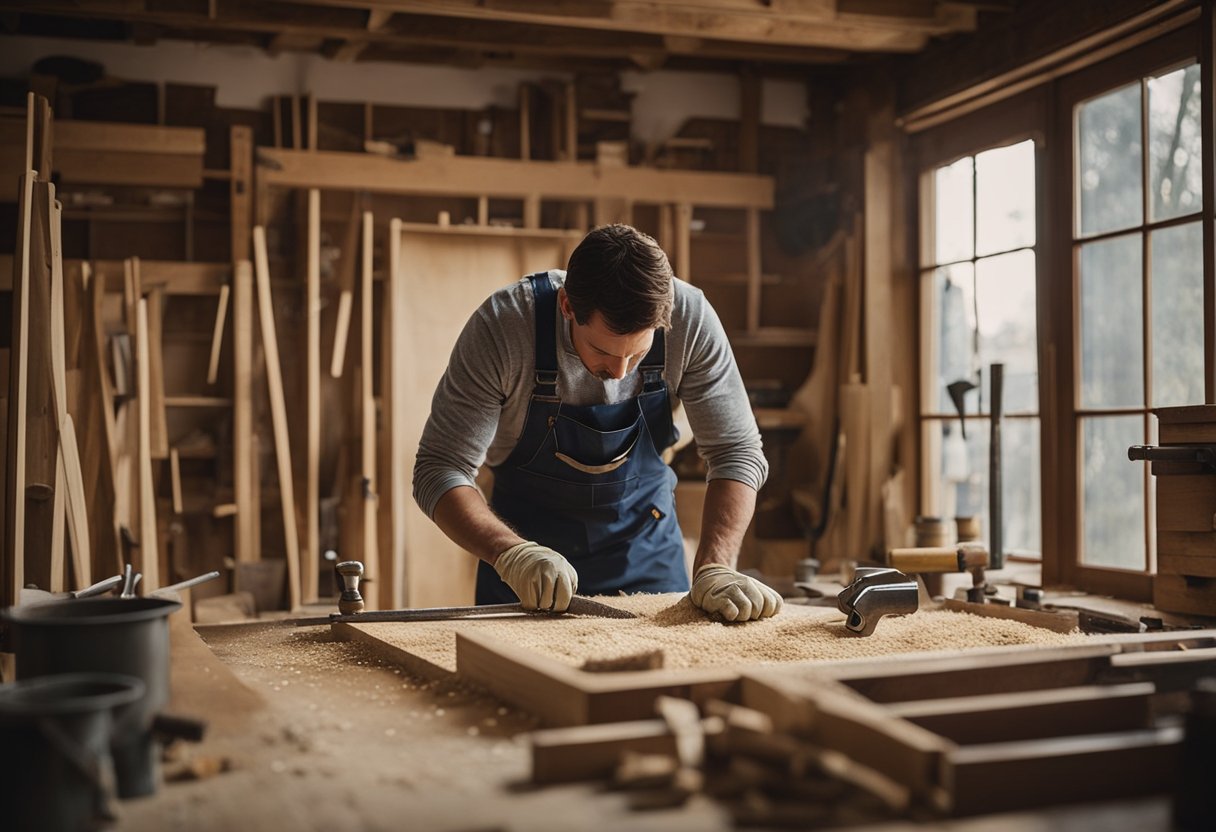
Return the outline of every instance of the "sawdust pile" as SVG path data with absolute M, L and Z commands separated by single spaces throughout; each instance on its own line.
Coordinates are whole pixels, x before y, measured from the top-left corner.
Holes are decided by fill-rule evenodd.
M 860 638 L 844 629 L 844 616 L 833 608 L 786 605 L 776 618 L 741 624 L 726 624 L 708 619 L 681 594 L 598 598 L 602 602 L 637 613 L 640 618 L 625 620 L 579 617 L 548 619 L 517 617 L 455 622 L 428 622 L 360 625 L 360 630 L 448 672 L 455 671 L 455 632 L 459 631 L 484 633 L 573 666 L 580 666 L 588 659 L 611 659 L 657 649 L 664 651 L 666 669 L 865 658 L 905 653 L 1014 645 L 1054 646 L 1075 643 L 1084 637 L 1079 634 L 1062 634 L 1018 622 L 941 610 L 922 611 L 909 616 L 883 618 L 872 636 Z

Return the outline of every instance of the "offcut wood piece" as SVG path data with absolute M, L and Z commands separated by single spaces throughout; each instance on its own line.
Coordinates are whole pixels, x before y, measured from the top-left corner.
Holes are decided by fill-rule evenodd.
M 225 284 L 220 290 L 212 336 L 207 377 L 207 383 L 213 385 L 217 380 L 224 331 L 226 322 L 230 291 L 229 285 Z
M 1080 630 L 1079 613 L 1074 610 L 1044 611 L 1025 609 L 1001 604 L 975 603 L 949 598 L 943 601 L 942 607 L 953 611 L 1003 619 L 1014 620 L 1064 633 Z
M 548 162 L 474 157 L 431 158 L 406 161 L 383 158 L 370 154 L 323 151 L 309 152 L 263 148 L 258 151 L 258 179 L 270 187 L 309 188 L 365 191 L 371 193 L 421 194 L 519 199 L 535 194 L 548 201 L 582 201 L 590 194 L 603 198 L 653 200 L 656 193 L 672 203 L 715 207 L 772 209 L 775 183 L 772 177 L 741 174 L 659 170 L 635 167 L 603 168 L 591 163 Z
M 160 570 L 154 487 L 152 472 L 150 377 L 151 373 L 150 362 L 148 311 L 148 300 L 139 298 L 137 312 L 137 333 L 138 353 L 137 362 L 138 388 L 138 451 L 140 522 L 138 558 L 138 569 L 143 575 L 143 587 L 145 592 L 153 590 L 160 586 L 159 574 Z
M 255 475 L 256 455 L 253 445 L 253 284 L 252 263 L 245 259 L 237 262 L 233 273 L 233 444 L 234 496 L 238 509 L 234 526 L 236 559 L 239 564 L 258 560 L 259 551 L 255 520 L 261 509 L 255 497 Z
M 301 566 L 303 570 L 301 590 L 303 600 L 310 602 L 317 598 L 320 557 L 320 484 L 319 480 L 321 448 L 320 367 L 320 327 L 321 309 L 320 286 L 320 191 L 312 188 L 308 193 L 308 220 L 306 298 L 306 380 L 307 400 L 305 542 Z
M 379 564 L 381 560 L 377 522 L 378 498 L 377 465 L 376 403 L 374 395 L 374 288 L 373 281 L 374 237 L 374 217 L 371 211 L 362 214 L 360 290 L 360 384 L 362 507 L 363 530 L 362 541 L 365 560 Z
M 287 560 L 289 601 L 292 609 L 298 608 L 301 602 L 300 561 L 287 420 L 281 373 L 281 366 L 273 310 L 265 232 L 261 226 L 255 226 L 254 231 L 255 276 L 257 283 L 260 323 L 266 358 L 266 364 L 279 482 Z
M 531 733 L 532 782 L 541 785 L 607 778 L 612 775 L 625 752 L 674 756 L 676 752 L 676 737 L 663 719 L 642 720 L 539 730 Z
M 330 373 L 333 378 L 341 378 L 343 370 L 353 308 L 356 268 L 358 260 L 357 252 L 360 245 L 362 216 L 361 201 L 357 195 L 352 197 L 351 209 L 342 246 L 338 275 L 339 297 Z
M 252 177 L 253 133 L 252 128 L 242 125 L 235 125 L 230 128 L 230 173 L 231 255 L 233 262 L 250 259 L 250 244 L 252 224 Z
M 386 419 L 394 449 L 388 469 L 392 478 L 391 511 L 397 528 L 392 539 L 392 562 L 405 564 L 408 606 L 439 606 L 472 602 L 476 559 L 451 542 L 410 499 L 409 481 L 433 393 L 446 368 L 449 354 L 472 309 L 492 292 L 519 279 L 523 275 L 562 264 L 567 246 L 582 237 L 578 232 L 502 229 L 491 232 L 454 227 L 444 230 L 425 224 L 400 224 L 396 234 L 400 248 L 389 285 L 390 300 L 384 304 L 393 316 L 385 331 L 390 341 L 391 378 L 389 415 Z M 415 298 L 427 298 L 425 305 L 411 301 Z

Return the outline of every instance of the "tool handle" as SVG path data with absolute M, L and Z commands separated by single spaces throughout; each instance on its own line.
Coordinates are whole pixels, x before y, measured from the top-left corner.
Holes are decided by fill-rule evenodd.
M 928 547 L 891 549 L 888 554 L 888 566 L 906 573 L 939 573 L 960 572 L 975 568 L 984 567 L 989 564 L 989 554 L 982 546 L 970 545 L 955 547 Z

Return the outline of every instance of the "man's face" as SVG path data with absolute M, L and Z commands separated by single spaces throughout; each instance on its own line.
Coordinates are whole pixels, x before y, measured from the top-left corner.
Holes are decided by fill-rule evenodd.
M 653 343 L 654 329 L 648 329 L 629 334 L 620 334 L 613 331 L 598 311 L 592 312 L 586 324 L 578 324 L 563 288 L 559 295 L 561 313 L 571 324 L 571 336 L 574 347 L 586 369 L 601 380 L 621 379 L 637 366 L 649 351 Z

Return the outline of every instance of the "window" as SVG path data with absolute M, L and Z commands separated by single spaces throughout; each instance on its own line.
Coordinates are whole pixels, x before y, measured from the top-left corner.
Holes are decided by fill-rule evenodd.
M 947 518 L 979 516 L 984 540 L 989 536 L 989 438 L 992 410 L 991 366 L 1003 365 L 1001 482 L 1004 552 L 1038 556 L 1041 550 L 1040 436 L 1036 307 L 1036 146 L 1031 139 L 986 148 L 929 169 L 923 175 L 921 298 L 922 368 L 921 377 L 922 513 Z
M 1140 77 L 1072 104 L 1071 125 L 1075 158 L 1072 165 L 1073 219 L 1071 237 L 1075 304 L 1073 348 L 1077 370 L 1073 427 L 1079 465 L 1079 506 L 1077 563 L 1083 567 L 1154 572 L 1153 483 L 1147 465 L 1128 463 L 1128 446 L 1155 443 L 1156 425 L 1151 408 L 1204 403 L 1204 300 L 1200 109 L 1201 91 L 1199 64 L 1190 63 Z

